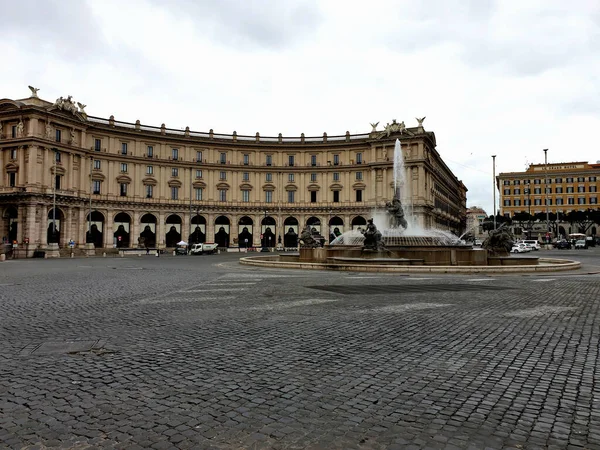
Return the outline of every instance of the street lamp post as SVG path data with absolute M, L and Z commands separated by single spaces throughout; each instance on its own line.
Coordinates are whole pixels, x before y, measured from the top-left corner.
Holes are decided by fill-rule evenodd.
M 496 228 L 496 189 L 495 168 L 495 161 L 496 155 L 492 155 L 493 161 L 493 209 L 492 214 L 493 212 L 493 223 L 494 231 Z
M 547 157 L 547 153 L 548 149 L 543 149 L 545 157 L 545 192 L 546 214 L 546 224 L 547 234 L 546 243 L 548 243 L 548 234 L 550 233 L 549 210 L 548 187 L 548 176 Z

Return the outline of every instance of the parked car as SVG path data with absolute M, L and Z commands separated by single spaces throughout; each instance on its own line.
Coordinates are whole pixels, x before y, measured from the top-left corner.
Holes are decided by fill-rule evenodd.
M 514 244 L 511 250 L 511 253 L 522 253 L 529 252 L 531 251 L 531 247 L 524 243 L 516 243 L 518 244 Z
M 571 243 L 569 241 L 565 240 L 559 240 L 554 243 L 554 247 L 557 249 L 571 249 L 572 247 Z
M 478 239 L 475 239 L 474 244 L 474 246 L 481 247 L 482 245 L 482 240 Z
M 523 243 L 528 244 L 531 248 L 533 250 L 540 250 L 541 247 L 538 241 L 536 240 L 521 240 L 516 242 L 518 243 L 516 244 Z
M 577 240 L 575 243 L 575 249 L 585 249 L 589 248 L 587 246 L 586 240 Z
M 187 247 L 186 247 L 180 246 L 182 247 L 176 247 L 175 252 L 176 255 L 187 255 L 188 253 Z

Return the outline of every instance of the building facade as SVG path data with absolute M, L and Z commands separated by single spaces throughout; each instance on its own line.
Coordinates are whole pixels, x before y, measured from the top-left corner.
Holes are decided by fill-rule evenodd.
M 571 211 L 598 210 L 598 192 L 600 176 L 600 163 L 592 164 L 585 162 L 571 162 L 554 164 L 531 164 L 527 170 L 523 172 L 500 173 L 497 177 L 497 184 L 500 194 L 500 208 L 501 214 L 511 217 L 520 212 L 526 212 L 532 215 L 542 213 L 557 214 L 557 220 L 564 231 L 559 234 L 567 234 L 578 230 L 569 231 L 568 226 L 561 218 Z M 534 225 L 533 231 L 537 234 L 547 232 L 546 223 Z M 591 227 L 590 234 L 595 235 L 596 227 Z
M 18 100 L 0 99 L 0 152 L 3 172 L 0 183 L 0 235 L 7 241 L 26 244 L 30 250 L 45 248 L 49 242 L 58 242 L 62 248 L 72 242 L 81 248 L 87 241 L 99 248 L 150 246 L 161 248 L 172 247 L 181 240 L 192 242 L 217 242 L 221 247 L 296 246 L 299 233 L 306 224 L 327 236 L 365 225 L 375 209 L 384 207 L 393 195 L 393 156 L 395 140 L 400 138 L 413 205 L 415 222 L 420 226 L 462 232 L 466 221 L 466 187 L 447 167 L 437 151 L 434 132 L 425 131 L 422 122 L 410 129 L 395 121 L 384 130 L 357 135 L 306 137 L 274 137 L 226 135 L 214 133 L 156 127 L 89 116 L 81 103 L 75 103 L 70 96 L 51 102 L 40 99 L 32 88 L 32 97 Z
M 482 240 L 487 237 L 487 233 L 483 229 L 483 223 L 487 216 L 486 211 L 479 207 L 475 206 L 474 207 L 468 208 L 466 212 L 467 216 L 466 231 L 472 235 L 474 239 Z

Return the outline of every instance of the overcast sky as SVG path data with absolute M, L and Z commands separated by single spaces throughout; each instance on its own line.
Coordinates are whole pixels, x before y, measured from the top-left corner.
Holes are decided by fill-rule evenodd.
M 370 131 L 369 122 L 387 123 L 394 119 L 415 127 L 415 117 L 426 116 L 425 128 L 436 133 L 439 154 L 468 189 L 468 206 L 481 206 L 492 212 L 492 155 L 496 154 L 496 172 L 523 171 L 529 163 L 543 163 L 543 148 L 548 148 L 548 162 L 600 161 L 597 133 L 600 129 L 600 0 L 500 0 L 399 0 L 362 2 L 345 0 L 19 0 L 0 0 L 2 19 L 0 97 L 15 98 L 29 97 L 28 84 L 40 88 L 39 97 L 52 101 L 66 94 L 87 105 L 87 114 L 152 125 L 206 131 L 211 128 L 220 133 L 275 135 L 335 135 Z

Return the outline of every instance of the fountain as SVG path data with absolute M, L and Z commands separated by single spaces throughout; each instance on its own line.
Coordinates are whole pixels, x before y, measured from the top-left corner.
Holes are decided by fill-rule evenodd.
M 325 246 L 316 245 L 308 230 L 303 233 L 299 253 L 288 253 L 266 257 L 247 257 L 240 260 L 242 264 L 320 269 L 376 271 L 398 271 L 484 272 L 488 271 L 515 270 L 513 266 L 520 266 L 519 271 L 548 270 L 549 264 L 543 269 L 538 269 L 538 257 L 512 258 L 508 255 L 498 253 L 498 247 L 490 249 L 490 256 L 485 248 L 475 248 L 450 232 L 436 229 L 426 229 L 419 225 L 415 219 L 410 186 L 406 179 L 406 173 L 400 140 L 396 139 L 393 164 L 394 194 L 392 201 L 386 202 L 385 209 L 374 210 L 366 228 L 346 231 Z M 552 270 L 566 270 L 579 267 L 577 262 L 563 261 L 554 263 Z

